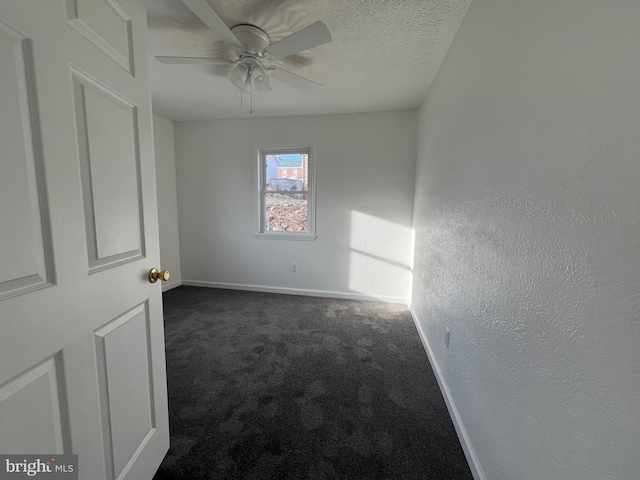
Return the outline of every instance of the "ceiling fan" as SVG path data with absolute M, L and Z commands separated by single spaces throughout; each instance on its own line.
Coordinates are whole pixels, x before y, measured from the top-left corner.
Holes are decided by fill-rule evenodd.
M 272 44 L 269 35 L 259 27 L 249 24 L 239 24 L 229 29 L 220 17 L 206 0 L 181 0 L 196 16 L 237 53 L 237 59 L 233 61 L 225 58 L 172 56 L 156 56 L 157 61 L 167 64 L 195 64 L 228 65 L 233 66 L 228 75 L 229 80 L 240 92 L 249 93 L 252 101 L 253 91 L 267 92 L 272 89 L 270 80 L 272 76 L 284 83 L 309 93 L 322 85 L 313 81 L 283 69 L 272 62 L 311 48 L 331 42 L 331 35 L 325 24 L 318 21 Z

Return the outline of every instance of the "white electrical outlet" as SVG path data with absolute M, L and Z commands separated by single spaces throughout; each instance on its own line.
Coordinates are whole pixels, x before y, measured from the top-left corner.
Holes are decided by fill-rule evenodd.
M 446 348 L 449 348 L 450 342 L 450 332 L 448 328 L 445 328 L 444 341 Z
M 298 271 L 298 264 L 296 263 L 292 263 L 292 271 L 293 273 L 297 273 Z

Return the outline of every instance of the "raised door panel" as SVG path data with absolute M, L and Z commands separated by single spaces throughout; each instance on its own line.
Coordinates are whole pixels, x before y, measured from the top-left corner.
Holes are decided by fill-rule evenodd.
M 4 454 L 16 454 L 69 453 L 69 427 L 60 411 L 66 407 L 59 387 L 56 358 L 52 357 L 4 384 L 0 388 L 0 451 Z
M 70 24 L 80 33 L 128 72 L 134 74 L 133 50 L 131 20 L 117 3 L 113 0 L 67 0 L 67 17 Z
M 156 425 L 153 382 L 149 367 L 152 366 L 148 312 L 146 305 L 140 305 L 102 328 L 95 332 L 96 352 L 104 441 L 108 472 L 106 478 L 120 478 L 128 471 L 127 467 L 135 462 L 137 455 L 143 448 L 152 435 Z
M 48 213 L 44 194 L 41 147 L 38 124 L 38 112 L 33 80 L 33 67 L 30 40 L 9 25 L 0 21 L 0 109 L 3 113 L 0 117 L 0 163 L 1 167 L 0 182 L 0 224 L 2 228 L 0 235 L 0 300 L 50 285 L 53 280 L 53 271 Z
M 143 257 L 141 188 L 139 178 L 139 160 L 137 110 L 133 104 L 96 80 L 77 70 L 73 70 L 78 146 L 81 168 L 89 269 L 90 273 Z

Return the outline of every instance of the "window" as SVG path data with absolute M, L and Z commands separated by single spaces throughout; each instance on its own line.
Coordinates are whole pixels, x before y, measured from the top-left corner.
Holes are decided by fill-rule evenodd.
M 314 207 L 313 159 L 311 146 L 306 148 L 257 149 L 258 178 L 257 193 L 256 236 L 260 238 L 270 238 L 300 240 L 315 240 Z

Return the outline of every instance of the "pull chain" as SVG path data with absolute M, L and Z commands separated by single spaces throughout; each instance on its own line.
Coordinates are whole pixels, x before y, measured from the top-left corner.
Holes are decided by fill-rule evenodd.
M 250 114 L 253 114 L 253 89 L 254 91 L 253 84 L 253 79 L 252 70 L 249 71 L 250 81 Z

